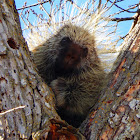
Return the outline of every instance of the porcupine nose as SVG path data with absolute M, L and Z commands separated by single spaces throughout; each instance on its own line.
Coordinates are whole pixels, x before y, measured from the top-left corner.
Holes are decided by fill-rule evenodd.
M 76 72 L 78 67 L 81 65 L 82 59 L 86 58 L 88 54 L 88 48 L 84 46 L 82 46 L 71 40 L 70 39 L 69 37 L 64 37 L 60 42 L 60 49 L 61 47 L 58 57 L 56 58 L 55 67 L 55 72 L 57 76 L 72 75 Z
M 69 46 L 67 51 L 65 55 L 65 59 L 64 59 L 67 65 L 68 64 L 70 66 L 75 66 L 79 64 L 83 58 L 87 57 L 88 52 L 88 48 L 86 47 L 84 47 L 72 42 Z

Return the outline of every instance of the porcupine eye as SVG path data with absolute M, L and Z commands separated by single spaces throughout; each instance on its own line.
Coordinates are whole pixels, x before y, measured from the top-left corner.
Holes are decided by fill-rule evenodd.
M 64 37 L 60 42 L 61 46 L 65 46 L 65 45 L 70 43 L 71 41 L 69 37 Z
M 85 58 L 87 56 L 88 52 L 88 48 L 86 47 L 85 46 L 82 50 L 82 57 Z

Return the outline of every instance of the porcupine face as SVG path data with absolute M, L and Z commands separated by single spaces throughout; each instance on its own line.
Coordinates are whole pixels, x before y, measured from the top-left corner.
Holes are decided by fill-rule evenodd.
M 70 39 L 69 37 L 65 37 L 60 41 L 59 48 L 60 46 L 60 50 L 57 59 L 56 57 L 55 68 L 55 72 L 58 77 L 61 76 L 66 76 L 66 77 L 77 73 L 78 72 L 78 68 L 82 60 L 86 58 L 88 53 L 88 48 L 86 47 L 81 46 L 75 43 L 71 40 Z
M 87 58 L 89 54 L 89 52 L 92 53 L 91 47 L 90 44 L 92 44 L 92 48 L 94 48 L 94 41 L 93 39 L 87 31 L 80 27 L 73 25 L 70 24 L 63 26 L 55 36 L 55 39 L 56 37 L 58 43 L 57 47 L 58 51 L 58 54 L 55 61 L 55 71 L 56 77 L 69 77 L 74 75 L 78 75 L 82 71 L 84 63 L 85 63 Z
M 55 34 L 35 49 L 33 50 L 34 56 L 34 61 L 38 69 L 38 71 L 41 76 L 45 81 L 48 84 L 52 83 L 51 82 L 59 77 L 69 78 L 73 78 L 77 79 L 83 72 L 87 71 L 87 68 L 93 67 L 94 62 L 96 65 L 96 60 L 98 59 L 94 46 L 95 45 L 94 36 L 84 29 L 84 28 L 70 24 L 66 24 Z

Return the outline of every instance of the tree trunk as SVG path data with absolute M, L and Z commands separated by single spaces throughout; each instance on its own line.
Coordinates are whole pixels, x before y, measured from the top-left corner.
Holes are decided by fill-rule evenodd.
M 85 122 L 82 125 L 80 129 L 87 139 L 92 140 L 98 140 L 96 139 L 103 140 L 139 140 L 140 138 L 140 18 L 138 14 L 137 23 L 135 26 L 131 31 L 128 36 L 124 41 L 123 45 L 123 49 L 120 53 L 108 78 L 109 80 L 108 84 L 104 91 L 103 91 L 98 104 L 96 105 L 96 109 L 92 110 Z
M 0 122 L 1 126 L 0 133 L 0 137 L 7 139 L 11 139 L 13 140 L 21 138 L 29 138 L 32 133 L 40 129 L 43 129 L 44 124 L 47 124 L 49 119 L 53 118 L 58 117 L 57 113 L 55 112 L 53 100 L 53 95 L 46 84 L 45 85 L 39 76 L 38 76 L 37 72 L 34 67 L 32 60 L 31 60 L 29 51 L 24 39 L 22 36 L 22 32 L 20 26 L 18 14 L 15 8 L 13 0 L 6 1 L 2 0 L 0 2 L 0 59 L 0 109 L 2 112 L 17 107 L 25 105 L 25 108 L 12 111 L 4 115 L 0 115 Z
M 55 111 L 53 95 L 48 87 L 42 80 L 38 74 L 32 62 L 28 48 L 22 35 L 18 15 L 14 5 L 14 0 L 1 0 L 0 3 L 0 70 L 0 109 L 2 113 L 0 115 L 0 138 L 9 139 L 16 139 L 25 138 L 29 139 L 32 133 L 41 130 L 45 129 L 48 135 L 46 135 L 46 139 L 51 134 L 55 131 L 49 129 L 54 129 L 54 125 L 50 125 L 50 121 L 52 119 L 61 120 Z M 116 62 L 112 71 L 109 76 L 109 80 L 108 85 L 103 92 L 99 102 L 96 106 L 96 110 L 92 111 L 91 112 L 84 123 L 80 126 L 80 131 L 85 135 L 86 139 L 94 140 L 99 139 L 103 140 L 118 139 L 140 139 L 140 129 L 139 125 L 140 111 L 139 107 L 140 101 L 139 97 L 140 89 L 140 49 L 139 44 L 140 40 L 140 21 L 138 21 L 135 27 L 126 39 L 124 43 L 123 50 L 120 54 Z M 68 136 L 70 130 L 72 129 L 67 127 L 67 134 Z M 51 122 L 53 124 L 61 124 L 62 122 Z M 13 108 L 15 108 L 8 112 L 3 112 Z M 73 133 L 77 133 L 77 129 L 71 132 Z M 81 135 L 81 138 L 78 134 L 79 139 L 84 139 Z M 75 139 L 75 137 L 71 136 L 70 139 Z M 62 124 L 63 128 L 67 126 Z M 22 106 L 20 108 L 16 108 L 16 107 Z M 64 129 L 62 132 L 64 133 Z M 65 137 L 61 137 L 62 139 Z

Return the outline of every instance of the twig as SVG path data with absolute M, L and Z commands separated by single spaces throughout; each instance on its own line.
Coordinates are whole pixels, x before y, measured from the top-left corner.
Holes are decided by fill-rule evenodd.
M 8 113 L 16 110 L 19 109 L 25 108 L 27 106 L 23 105 L 25 106 L 21 106 L 14 108 L 10 109 L 4 112 L 0 113 L 0 116 L 2 116 Z
M 134 20 L 136 18 L 134 17 L 127 17 L 125 18 L 112 18 L 109 20 L 114 21 L 121 22 L 121 21 Z
M 127 12 L 132 13 L 136 13 L 138 11 L 130 11 L 125 9 L 121 7 L 116 4 L 115 5 L 116 1 L 115 3 L 110 0 L 108 0 L 110 3 L 115 4 L 113 5 L 120 9 Z M 132 9 L 131 7 L 130 9 Z
M 17 9 L 18 10 L 20 10 L 32 7 L 46 3 L 52 0 L 46 0 L 48 1 L 40 2 L 39 2 L 35 4 L 27 6 L 22 7 Z

